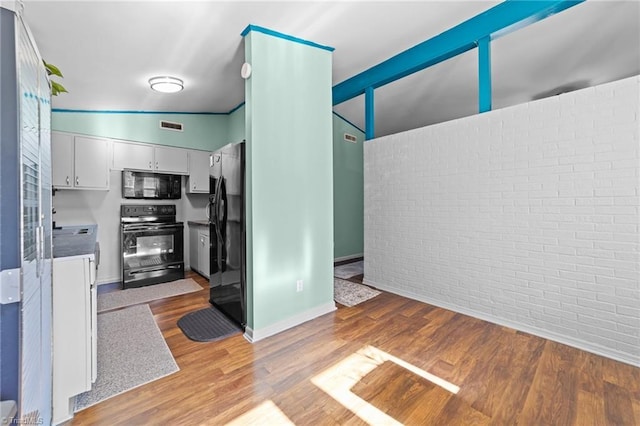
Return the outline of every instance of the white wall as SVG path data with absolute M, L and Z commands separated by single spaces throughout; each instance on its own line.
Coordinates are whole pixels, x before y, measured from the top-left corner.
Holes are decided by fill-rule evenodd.
M 182 198 L 178 200 L 160 200 L 155 202 L 151 200 L 133 200 L 121 198 L 122 171 L 112 171 L 110 175 L 110 191 L 66 190 L 58 190 L 53 198 L 53 205 L 56 211 L 53 216 L 56 226 L 71 225 L 98 224 L 98 240 L 100 244 L 101 256 L 97 279 L 99 284 L 121 282 L 122 276 L 120 255 L 120 204 L 175 204 L 177 211 L 177 220 L 185 222 L 184 233 L 184 252 L 185 268 L 189 268 L 189 250 L 188 239 L 189 233 L 188 220 L 206 220 L 205 208 L 208 200 L 207 194 L 185 194 L 185 182 L 187 178 L 183 176 Z
M 365 142 L 365 282 L 388 291 L 532 333 L 640 366 L 640 192 L 639 76 L 628 79 Z

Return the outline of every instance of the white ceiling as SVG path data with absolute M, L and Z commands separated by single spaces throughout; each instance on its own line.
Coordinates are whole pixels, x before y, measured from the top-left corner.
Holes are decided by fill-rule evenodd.
M 243 40 L 240 33 L 249 23 L 333 47 L 333 83 L 337 84 L 495 5 L 499 1 L 344 1 L 340 2 L 200 1 L 43 1 L 27 0 L 24 5 L 24 15 L 45 60 L 58 66 L 64 74 L 63 84 L 70 92 L 53 98 L 53 107 L 65 109 L 200 112 L 228 112 L 244 101 L 244 82 L 238 73 L 244 60 Z M 640 74 L 640 2 L 590 0 L 492 42 L 493 106 L 498 108 L 557 93 L 563 87 L 585 87 Z M 477 113 L 477 53 L 472 51 L 380 88 L 375 91 L 376 137 Z M 166 95 L 151 92 L 146 81 L 154 75 L 172 75 L 185 79 L 185 91 Z M 333 107 L 337 112 L 364 130 L 364 102 L 362 96 Z

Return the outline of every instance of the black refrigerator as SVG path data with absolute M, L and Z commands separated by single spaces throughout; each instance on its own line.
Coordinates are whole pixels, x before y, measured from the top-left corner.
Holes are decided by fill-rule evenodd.
M 244 328 L 246 324 L 246 237 L 245 214 L 245 141 L 224 146 L 213 153 L 210 170 L 210 189 L 208 211 L 210 238 L 210 302 L 232 320 Z

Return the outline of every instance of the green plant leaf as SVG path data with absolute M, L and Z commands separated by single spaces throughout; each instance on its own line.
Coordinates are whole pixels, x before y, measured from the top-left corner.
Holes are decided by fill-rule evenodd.
M 60 93 L 66 92 L 67 93 L 69 92 L 60 84 L 56 82 L 52 81 L 51 82 L 51 92 L 52 96 L 56 96 Z
M 55 66 L 43 60 L 43 61 L 48 73 L 48 75 L 55 75 L 61 77 L 63 77 L 63 75 L 59 69 Z
M 61 93 L 68 93 L 65 87 L 58 83 L 54 81 L 50 78 L 49 80 L 51 84 L 51 95 L 56 96 Z M 55 66 L 43 60 L 43 63 L 47 72 L 47 75 L 50 76 L 54 75 L 63 78 L 63 75 L 59 69 Z

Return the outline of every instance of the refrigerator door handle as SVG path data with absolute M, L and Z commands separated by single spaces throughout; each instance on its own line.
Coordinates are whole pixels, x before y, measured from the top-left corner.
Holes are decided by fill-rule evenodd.
M 226 242 L 227 234 L 227 201 L 226 184 L 225 179 L 221 179 L 220 192 L 220 196 L 218 206 L 218 208 L 222 210 L 215 214 L 219 215 L 218 222 L 221 223 L 220 231 L 221 239 L 221 248 L 220 252 L 221 262 L 221 270 L 223 273 L 226 269 L 227 251 L 227 240 Z
M 221 195 L 222 190 L 221 189 L 223 179 L 221 175 L 216 182 L 216 189 L 214 197 L 214 202 L 212 206 L 212 215 L 213 219 L 212 221 L 214 225 L 216 235 L 216 239 L 217 251 L 216 249 L 217 258 L 215 260 L 218 271 L 222 271 L 222 247 L 224 247 L 224 243 L 222 233 L 220 227 L 220 219 L 218 214 Z
M 211 206 L 211 211 L 210 213 L 212 218 L 211 222 L 213 222 L 216 226 L 216 230 L 218 230 L 218 226 L 220 218 L 218 214 L 220 201 L 221 187 L 222 177 L 217 179 L 215 193 L 212 205 Z
M 223 224 L 223 226 L 226 221 L 226 209 L 227 211 L 226 204 L 226 199 L 219 199 L 217 215 L 220 221 L 221 220 Z
M 207 216 L 209 223 L 217 227 L 217 223 L 218 219 L 216 213 L 218 201 L 219 187 L 219 179 L 216 179 L 216 184 L 214 190 L 213 197 L 210 197 L 210 200 L 207 206 Z
M 220 199 L 220 192 L 222 180 L 222 176 L 216 179 L 215 193 L 214 196 L 212 206 L 214 214 L 212 216 L 213 220 L 217 220 L 217 210 Z
M 208 223 L 212 223 L 211 213 L 212 201 L 210 200 L 207 204 L 205 211 Z

